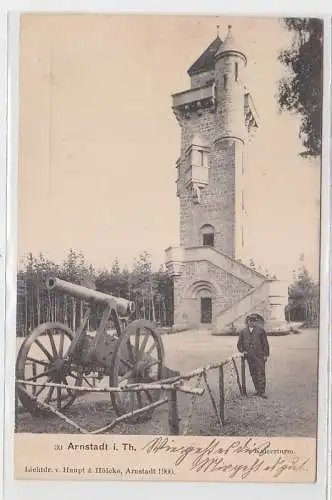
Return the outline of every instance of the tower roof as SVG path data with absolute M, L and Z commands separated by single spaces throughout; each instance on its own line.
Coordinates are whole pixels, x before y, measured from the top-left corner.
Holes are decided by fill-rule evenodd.
M 208 47 L 200 56 L 191 66 L 188 70 L 188 74 L 191 76 L 195 74 L 210 70 L 214 68 L 215 60 L 215 56 L 218 50 L 224 44 L 218 35 L 214 40 Z
M 242 49 L 238 43 L 236 41 L 233 36 L 232 30 L 232 26 L 230 24 L 228 27 L 228 32 L 226 37 L 223 43 L 218 49 L 215 54 L 217 58 L 221 55 L 226 53 L 229 52 L 234 52 L 240 54 L 246 61 L 246 57 Z

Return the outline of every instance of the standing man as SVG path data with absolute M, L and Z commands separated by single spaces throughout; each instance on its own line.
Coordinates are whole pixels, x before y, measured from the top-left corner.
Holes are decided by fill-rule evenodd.
M 255 394 L 267 400 L 267 397 L 265 393 L 266 387 L 265 364 L 270 354 L 269 345 L 266 333 L 263 327 L 258 323 L 263 320 L 259 314 L 252 314 L 246 317 L 246 328 L 240 332 L 237 347 L 240 353 L 244 353 L 248 363 L 250 372 L 256 392 Z

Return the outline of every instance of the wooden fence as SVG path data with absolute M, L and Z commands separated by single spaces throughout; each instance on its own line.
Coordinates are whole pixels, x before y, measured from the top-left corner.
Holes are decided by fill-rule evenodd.
M 246 360 L 242 354 L 237 354 L 223 361 L 214 363 L 187 373 L 164 379 L 156 383 L 139 383 L 118 387 L 91 387 L 65 386 L 70 390 L 84 393 L 91 392 L 143 392 L 149 390 L 162 390 L 166 396 L 143 407 L 117 417 L 105 426 L 93 431 L 86 430 L 60 411 L 45 402 L 40 402 L 33 396 L 29 395 L 41 409 L 47 409 L 80 432 L 86 434 L 100 434 L 113 429 L 116 425 L 133 417 L 138 416 L 165 404 L 168 404 L 168 415 L 169 435 L 180 435 L 180 421 L 178 399 L 178 391 L 191 396 L 191 407 L 188 413 L 188 418 L 182 434 L 187 434 L 189 429 L 192 416 L 194 403 L 197 397 L 203 395 L 206 389 L 219 425 L 221 433 L 225 422 L 226 399 L 225 394 L 225 367 L 229 364 L 234 368 L 238 388 L 241 396 L 246 396 L 246 371 L 245 366 Z M 28 384 L 33 387 L 41 386 L 52 387 L 64 387 L 63 385 L 54 383 L 45 383 L 17 380 L 16 385 L 19 390 L 27 393 L 25 388 Z M 213 370 L 218 370 L 218 389 L 219 401 L 216 400 L 208 380 L 208 373 Z M 197 387 L 191 387 L 185 383 L 197 377 Z M 240 370 L 235 362 L 240 359 Z M 16 404 L 16 417 L 18 408 Z M 205 387 L 199 387 L 203 383 Z

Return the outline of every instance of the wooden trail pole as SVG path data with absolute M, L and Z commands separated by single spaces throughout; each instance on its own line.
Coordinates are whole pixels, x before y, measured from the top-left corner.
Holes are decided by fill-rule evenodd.
M 167 398 L 156 401 L 145 407 L 143 407 L 118 417 L 104 427 L 98 429 L 91 432 L 91 434 L 99 434 L 103 433 L 108 430 L 112 430 L 117 424 L 127 419 L 132 416 L 142 414 L 149 409 L 155 408 L 167 402 Z
M 219 397 L 220 415 L 220 419 L 223 425 L 225 422 L 225 397 L 224 376 L 224 370 L 222 364 L 219 368 Z
M 68 424 L 79 430 L 81 433 L 85 434 L 89 434 L 89 431 L 85 429 L 78 425 L 78 424 L 58 410 L 47 403 L 43 402 L 39 402 L 35 396 L 31 396 L 25 389 L 24 387 L 20 387 L 20 390 L 34 400 L 36 404 L 38 409 L 46 409 L 54 414 L 58 417 L 63 420 Z
M 169 415 L 168 417 L 170 433 L 172 435 L 179 435 L 179 415 L 178 410 L 177 395 L 177 391 L 176 389 L 172 389 L 168 391 L 168 401 Z
M 242 357 L 241 360 L 241 379 L 242 395 L 247 396 L 246 383 L 246 367 L 245 365 L 246 361 L 245 357 Z
M 220 428 L 222 431 L 223 424 L 220 417 L 220 413 L 218 410 L 217 405 L 210 386 L 208 382 L 207 375 L 207 374 L 204 370 L 203 375 L 203 377 L 205 382 L 212 405 L 218 420 L 219 426 L 220 424 Z
M 235 359 L 232 359 L 233 364 L 236 375 L 236 378 L 239 389 L 241 395 L 243 395 L 241 381 L 240 382 L 240 377 L 237 365 Z

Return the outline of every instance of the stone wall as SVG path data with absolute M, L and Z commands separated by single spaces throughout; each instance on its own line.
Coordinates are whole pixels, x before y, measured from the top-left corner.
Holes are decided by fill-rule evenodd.
M 191 87 L 192 89 L 201 87 L 210 83 L 214 80 L 214 70 L 210 70 L 212 71 L 207 71 L 193 75 L 191 77 Z
M 206 261 L 199 262 L 189 262 L 184 265 L 183 274 L 174 278 L 174 321 L 175 325 L 185 325 L 190 328 L 200 325 L 200 297 L 203 295 L 195 292 L 195 285 L 202 281 L 207 284 L 206 290 L 211 292 L 213 317 L 213 321 L 225 309 L 237 302 L 253 288 L 246 283 L 227 273 L 222 269 L 217 267 Z
M 178 162 L 177 194 L 180 201 L 180 244 L 183 256 L 167 262 L 174 278 L 174 322 L 177 327 L 196 327 L 200 325 L 201 294 L 212 298 L 212 322 L 224 311 L 223 317 L 229 322 L 240 317 L 252 305 L 254 311 L 269 318 L 271 306 L 265 284 L 265 277 L 254 273 L 245 266 L 241 267 L 237 260 L 242 259 L 245 254 L 244 248 L 245 206 L 245 179 L 244 156 L 247 133 L 245 115 L 245 97 L 244 72 L 246 64 L 245 57 L 234 52 L 227 54 L 217 54 L 214 69 L 191 76 L 191 89 L 196 89 L 214 81 L 214 94 L 210 91 L 206 96 L 203 90 L 186 94 L 188 100 L 178 100 L 174 111 L 181 130 L 181 150 Z M 204 174 L 194 176 L 191 166 L 190 148 L 193 138 L 197 134 L 203 136 L 204 150 L 206 142 L 208 151 L 208 177 L 204 169 Z M 217 252 L 213 255 L 204 247 L 206 254 L 198 255 L 197 249 L 203 245 L 201 228 L 206 225 L 214 227 L 214 249 L 226 255 L 218 257 Z M 237 267 L 236 272 L 231 268 L 229 260 Z M 197 168 L 205 169 L 205 162 Z M 280 301 L 278 295 L 274 295 L 276 302 Z M 240 307 L 234 306 L 242 300 Z M 264 290 L 259 290 L 261 284 Z
M 177 116 L 181 129 L 181 149 L 178 172 L 179 176 L 177 186 L 180 203 L 180 246 L 197 246 L 202 245 L 200 238 L 200 228 L 205 224 L 209 224 L 215 227 L 215 248 L 230 256 L 240 258 L 243 239 L 242 207 L 243 189 L 242 179 L 243 169 L 243 143 L 245 139 L 244 94 L 242 79 L 243 61 L 241 57 L 224 58 L 217 62 L 215 71 L 206 72 L 192 76 L 191 81 L 192 89 L 205 84 L 215 77 L 216 89 L 216 99 L 215 106 L 211 105 L 207 108 L 193 109 L 188 112 L 179 112 Z M 187 152 L 193 138 L 197 134 L 203 136 L 209 145 L 208 162 L 209 166 L 208 185 L 200 190 L 200 200 L 198 204 L 194 202 L 191 189 L 185 186 L 187 170 L 190 166 L 190 156 Z M 239 66 L 239 79 L 235 81 L 234 64 Z M 227 84 L 224 86 L 224 78 L 227 74 Z
M 178 188 L 180 203 L 180 246 L 199 246 L 203 244 L 200 238 L 200 228 L 205 224 L 209 224 L 215 227 L 215 248 L 233 257 L 235 252 L 235 187 L 236 165 L 238 161 L 237 148 L 242 148 L 242 144 L 235 140 L 229 139 L 214 144 L 215 130 L 216 130 L 215 115 L 209 110 L 204 110 L 200 116 L 194 112 L 188 120 L 184 119 L 182 125 L 182 149 L 180 158 Z M 208 185 L 201 189 L 200 204 L 194 203 L 191 189 L 185 186 L 185 174 L 190 165 L 190 156 L 186 152 L 191 143 L 193 135 L 199 133 L 208 140 L 212 140 L 208 157 L 209 173 Z M 238 227 L 239 232 L 242 227 Z

